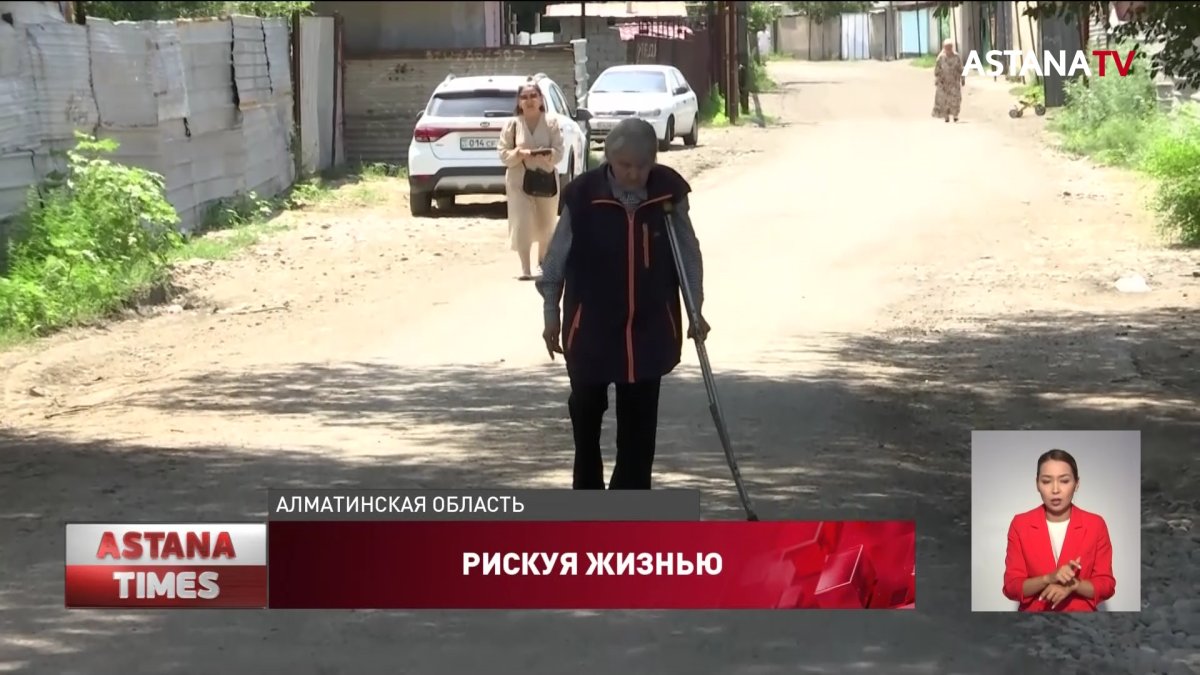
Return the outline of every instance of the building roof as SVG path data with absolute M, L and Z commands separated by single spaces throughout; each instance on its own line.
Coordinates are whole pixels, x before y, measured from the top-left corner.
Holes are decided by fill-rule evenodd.
M 690 28 L 683 25 L 663 23 L 649 23 L 629 22 L 618 25 L 616 28 L 622 41 L 631 41 L 640 36 L 665 39 L 684 40 L 694 35 L 694 31 Z
M 877 1 L 873 3 L 873 11 L 885 10 L 889 8 L 900 10 L 908 10 L 922 8 L 929 8 L 936 7 L 939 3 L 933 0 L 894 0 L 892 1 Z
M 586 4 L 586 16 L 602 18 L 638 18 L 687 17 L 686 2 L 569 2 L 552 4 L 546 7 L 544 17 L 551 18 L 579 17 L 581 6 Z

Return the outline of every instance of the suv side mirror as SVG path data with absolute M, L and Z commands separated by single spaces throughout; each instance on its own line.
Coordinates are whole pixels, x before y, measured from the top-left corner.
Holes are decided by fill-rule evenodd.
M 689 90 L 687 86 L 680 86 L 674 90 L 675 95 L 682 95 L 688 93 Z
M 575 113 L 574 120 L 581 122 L 586 122 L 592 119 L 593 117 L 592 113 L 585 108 L 578 108 Z

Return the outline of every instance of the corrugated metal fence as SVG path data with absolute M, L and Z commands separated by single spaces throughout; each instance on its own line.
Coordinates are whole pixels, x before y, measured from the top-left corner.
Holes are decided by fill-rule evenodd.
M 75 130 L 117 140 L 121 145 L 113 159 L 157 172 L 165 177 L 169 200 L 180 214 L 185 231 L 199 223 L 212 201 L 250 191 L 268 197 L 288 188 L 296 176 L 292 152 L 293 114 L 290 31 L 285 19 L 236 18 L 201 21 L 115 23 L 90 17 L 87 27 L 63 22 L 11 26 L 0 22 L 0 220 L 24 208 L 27 189 L 57 167 L 52 151 L 70 148 Z
M 379 162 L 397 164 L 406 162 L 417 114 L 424 109 L 435 88 L 450 74 L 457 76 L 492 75 L 530 75 L 544 73 L 557 82 L 571 105 L 577 101 L 573 47 L 559 44 L 555 45 L 473 49 L 467 50 L 423 50 L 345 59 L 344 116 L 345 152 L 349 163 Z

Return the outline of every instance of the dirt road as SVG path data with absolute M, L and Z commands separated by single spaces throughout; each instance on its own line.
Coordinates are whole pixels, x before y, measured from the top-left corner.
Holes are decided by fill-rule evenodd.
M 701 148 L 662 156 L 694 180 L 693 210 L 706 257 L 710 349 L 745 475 L 765 518 L 916 516 L 919 524 L 919 611 L 887 614 L 490 612 L 88 613 L 62 610 L 62 524 L 66 521 L 214 520 L 262 517 L 267 486 L 563 486 L 569 483 L 570 450 L 562 370 L 540 348 L 540 302 L 503 245 L 505 224 L 494 207 L 472 206 L 452 217 L 410 221 L 401 185 L 375 185 L 369 199 L 298 215 L 296 226 L 233 262 L 194 266 L 185 282 L 197 291 L 181 311 L 50 339 L 36 349 L 5 355 L 0 467 L 0 670 L 31 673 L 212 672 L 206 663 L 239 664 L 236 672 L 457 674 L 482 669 L 518 672 L 886 673 L 1192 672 L 1183 660 L 1196 646 L 1195 607 L 1177 603 L 1196 591 L 1197 400 L 1195 303 L 1200 260 L 1155 244 L 1137 185 L 1121 175 L 1060 158 L 1042 147 L 1037 119 L 1008 120 L 1005 86 L 972 81 L 960 125 L 930 119 L 930 73 L 905 64 L 779 63 L 771 66 L 785 93 L 763 99 L 780 126 L 705 131 Z M 1144 613 L 1053 626 L 1035 619 L 969 615 L 969 430 L 1023 428 L 1142 428 L 1145 434 Z M 692 355 L 664 389 L 658 481 L 703 489 L 707 518 L 736 517 L 736 501 L 707 415 L 704 391 Z M 1148 277 L 1151 293 L 1119 294 L 1111 284 L 1128 270 Z

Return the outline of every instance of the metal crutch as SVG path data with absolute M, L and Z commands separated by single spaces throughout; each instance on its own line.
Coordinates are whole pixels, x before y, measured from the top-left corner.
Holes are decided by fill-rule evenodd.
M 751 504 L 750 498 L 744 485 L 727 430 L 722 410 L 719 401 L 714 377 L 703 338 L 698 336 L 694 340 L 710 404 L 709 408 L 742 504 L 749 521 L 759 520 Z M 673 205 L 669 202 L 664 205 L 666 228 L 685 306 L 692 326 L 699 327 L 701 320 L 682 262 L 673 215 Z

